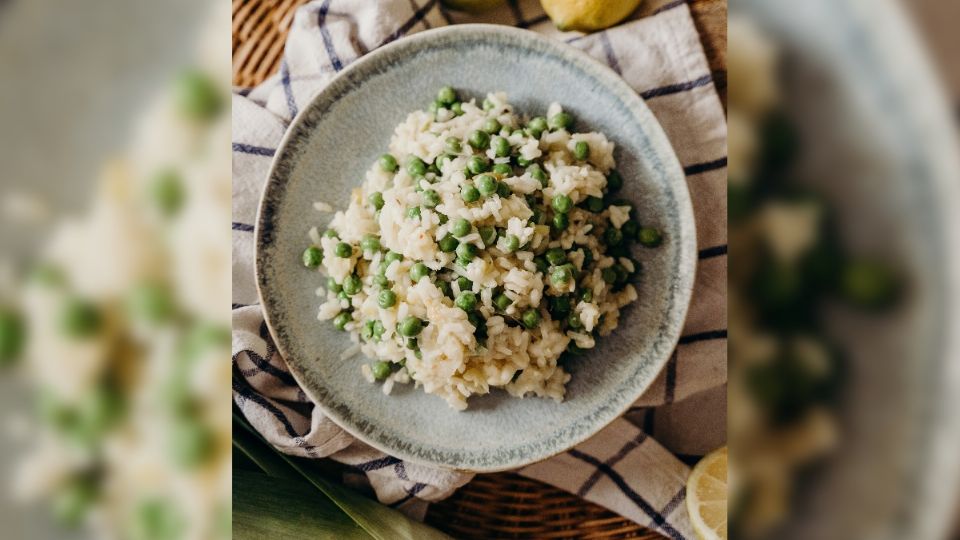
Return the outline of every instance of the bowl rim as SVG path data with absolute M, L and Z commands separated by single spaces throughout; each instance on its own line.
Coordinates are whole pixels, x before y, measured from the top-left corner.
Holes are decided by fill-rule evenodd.
M 677 203 L 678 217 L 685 234 L 678 241 L 678 266 L 687 269 L 686 273 L 681 272 L 680 286 L 676 289 L 676 321 L 667 331 L 673 334 L 668 339 L 670 346 L 653 365 L 650 378 L 636 386 L 634 398 L 627 401 L 606 419 L 596 422 L 582 433 L 543 453 L 486 466 L 463 467 L 429 460 L 388 446 L 358 430 L 333 409 L 314 396 L 297 366 L 287 361 L 287 366 L 295 381 L 318 408 L 338 426 L 358 440 L 389 455 L 411 463 L 448 470 L 476 473 L 487 473 L 508 471 L 540 462 L 560 454 L 589 439 L 621 417 L 640 396 L 654 383 L 674 352 L 683 330 L 696 281 L 697 261 L 696 225 L 686 177 L 672 144 L 659 121 L 646 104 L 645 100 L 612 69 L 572 46 L 525 29 L 487 23 L 472 23 L 445 26 L 421 31 L 378 48 L 358 58 L 338 73 L 300 109 L 288 125 L 274 155 L 259 199 L 254 229 L 254 266 L 257 295 L 266 326 L 278 353 L 285 358 L 291 357 L 285 344 L 279 337 L 264 298 L 265 279 L 263 273 L 263 232 L 269 192 L 274 185 L 284 156 L 307 112 L 329 97 L 340 83 L 370 64 L 408 48 L 416 49 L 440 36 L 455 35 L 459 38 L 509 38 L 538 44 L 549 49 L 558 56 L 573 63 L 603 84 L 606 89 L 617 95 L 631 112 L 640 117 L 647 117 L 651 121 L 646 124 L 651 140 L 669 150 L 658 154 L 665 171 L 664 176 L 677 179 L 677 185 L 672 187 Z

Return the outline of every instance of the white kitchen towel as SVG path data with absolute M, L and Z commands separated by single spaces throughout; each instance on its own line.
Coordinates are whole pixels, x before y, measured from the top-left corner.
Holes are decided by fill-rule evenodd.
M 479 16 L 446 12 L 436 0 L 317 0 L 300 8 L 294 20 L 279 73 L 253 89 L 237 89 L 233 98 L 234 234 L 233 268 L 234 292 L 233 344 L 235 401 L 251 423 L 283 452 L 310 457 L 329 457 L 366 474 L 380 501 L 416 514 L 424 511 L 422 502 L 443 499 L 472 477 L 404 462 L 361 444 L 320 413 L 293 380 L 283 359 L 275 352 L 256 301 L 253 266 L 253 225 L 257 204 L 274 152 L 291 118 L 344 67 L 367 52 L 416 31 L 459 22 L 492 22 L 527 28 L 567 42 L 614 69 L 644 98 L 663 126 L 685 170 L 696 217 L 700 259 L 694 296 L 679 346 L 654 384 L 626 415 L 574 449 L 518 472 L 570 491 L 673 538 L 692 538 L 683 503 L 687 467 L 677 454 L 699 455 L 724 441 L 716 426 L 725 424 L 724 401 L 719 397 L 726 382 L 726 119 L 688 6 L 682 1 L 645 3 L 627 22 L 605 31 L 584 36 L 556 31 L 535 0 L 510 1 L 501 8 Z M 705 407 L 681 407 L 687 399 L 710 405 Z M 665 447 L 653 439 L 653 433 L 676 446 Z

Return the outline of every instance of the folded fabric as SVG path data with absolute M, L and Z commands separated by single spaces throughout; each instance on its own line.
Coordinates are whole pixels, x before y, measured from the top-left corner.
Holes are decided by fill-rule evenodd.
M 255 88 L 237 90 L 233 98 L 234 199 L 234 290 L 233 347 L 235 400 L 252 425 L 283 453 L 311 457 L 330 457 L 365 475 L 381 501 L 421 517 L 426 508 L 423 502 L 443 499 L 472 478 L 469 474 L 431 468 L 398 460 L 360 443 L 323 415 L 298 386 L 272 343 L 259 308 L 254 281 L 252 223 L 273 154 L 289 122 L 340 70 L 367 52 L 416 31 L 458 22 L 494 22 L 528 28 L 564 40 L 611 67 L 642 96 L 660 121 L 685 170 L 695 213 L 700 254 L 696 287 L 681 341 L 663 372 L 626 415 L 572 450 L 518 472 L 570 491 L 673 538 L 693 538 L 683 505 L 688 467 L 675 454 L 700 455 L 724 442 L 724 433 L 715 427 L 725 425 L 726 339 L 726 120 L 690 11 L 684 2 L 648 2 L 630 21 L 609 30 L 585 36 L 561 33 L 553 28 L 536 1 L 509 2 L 501 8 L 481 16 L 447 13 L 436 0 L 393 0 L 374 2 L 359 0 L 319 0 L 301 7 L 295 17 L 279 73 Z M 666 447 L 653 438 L 669 441 Z M 688 401 L 702 406 L 684 406 Z

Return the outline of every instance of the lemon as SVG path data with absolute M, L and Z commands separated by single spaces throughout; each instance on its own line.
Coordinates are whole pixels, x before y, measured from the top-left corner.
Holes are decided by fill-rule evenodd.
M 607 28 L 621 21 L 637 8 L 641 0 L 541 0 L 542 5 L 547 14 L 553 21 L 559 30 L 565 31 L 574 30 L 588 32 Z
M 502 4 L 503 4 L 504 0 L 442 0 L 442 2 L 445 6 L 455 10 L 463 11 L 473 13 L 478 13 L 489 10 Z
M 727 539 L 727 502 L 728 498 L 727 481 L 727 447 L 722 447 L 705 456 L 694 468 L 688 478 L 686 488 L 686 502 L 689 515 L 694 531 L 701 540 Z

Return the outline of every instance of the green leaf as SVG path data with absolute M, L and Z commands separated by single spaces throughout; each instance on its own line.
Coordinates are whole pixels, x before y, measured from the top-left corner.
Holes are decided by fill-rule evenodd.
M 233 470 L 233 489 L 232 528 L 233 538 L 238 540 L 272 538 L 282 539 L 321 538 L 356 539 L 371 540 L 370 536 L 335 504 L 317 491 L 313 485 L 303 480 L 291 479 L 281 479 L 262 473 L 240 470 Z
M 291 457 L 280 453 L 265 441 L 248 423 L 239 410 L 234 406 L 233 419 L 234 423 L 233 436 L 234 445 L 238 448 L 268 475 L 283 480 L 280 484 L 287 482 L 306 481 L 317 489 L 375 540 L 451 540 L 448 536 L 432 528 L 408 518 L 398 511 L 385 506 L 345 487 L 330 481 L 321 473 L 315 460 Z

